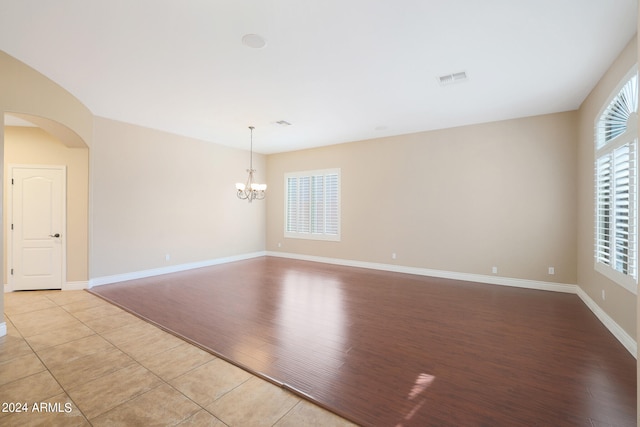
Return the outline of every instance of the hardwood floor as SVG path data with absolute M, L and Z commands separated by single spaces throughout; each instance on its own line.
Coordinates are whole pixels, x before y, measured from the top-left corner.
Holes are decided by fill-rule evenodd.
M 193 342 L 215 354 L 292 391 L 359 424 L 367 426 L 565 426 L 636 426 L 636 361 L 575 295 L 497 286 L 268 257 L 239 262 L 92 288 L 94 293 Z

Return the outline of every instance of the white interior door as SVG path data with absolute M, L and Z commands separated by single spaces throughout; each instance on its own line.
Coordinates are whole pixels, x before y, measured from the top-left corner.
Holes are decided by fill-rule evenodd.
M 65 166 L 10 166 L 11 180 L 11 213 L 9 231 L 11 238 L 9 273 L 9 284 L 13 290 L 61 289 L 63 281 L 65 207 L 66 171 Z

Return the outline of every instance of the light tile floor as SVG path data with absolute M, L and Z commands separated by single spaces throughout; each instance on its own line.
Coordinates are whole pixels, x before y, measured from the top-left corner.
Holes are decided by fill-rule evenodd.
M 6 426 L 46 425 L 51 426 L 140 426 L 161 425 L 200 426 L 354 426 L 345 420 L 190 344 L 84 291 L 30 291 L 5 294 L 5 319 L 8 333 L 0 341 L 0 424 Z

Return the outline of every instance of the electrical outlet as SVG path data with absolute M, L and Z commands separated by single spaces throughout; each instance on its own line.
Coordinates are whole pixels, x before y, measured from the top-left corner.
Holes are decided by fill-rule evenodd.
M 492 272 L 493 274 L 497 274 L 498 272 L 498 268 L 497 266 L 493 266 L 492 268 Z
M 554 267 L 549 267 L 548 269 L 548 273 L 549 275 L 553 275 L 555 274 L 555 270 Z
M 168 261 L 166 262 L 170 261 L 170 254 L 166 254 L 165 257 L 165 261 Z
M 602 291 L 602 300 L 606 300 L 606 296 L 604 288 Z
M 281 248 L 282 247 L 282 243 L 280 241 L 277 246 L 279 247 L 277 248 Z
M 391 254 L 391 258 L 395 260 L 396 258 L 397 260 L 397 255 L 395 252 Z

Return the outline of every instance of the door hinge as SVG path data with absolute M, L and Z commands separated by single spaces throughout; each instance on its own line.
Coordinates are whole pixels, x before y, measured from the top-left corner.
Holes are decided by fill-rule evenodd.
M 11 184 L 14 185 L 14 180 L 12 177 L 11 182 Z
M 15 274 L 14 273 L 14 269 L 12 267 L 11 271 L 11 275 Z
M 11 226 L 11 230 L 14 230 L 14 225 L 12 222 Z

